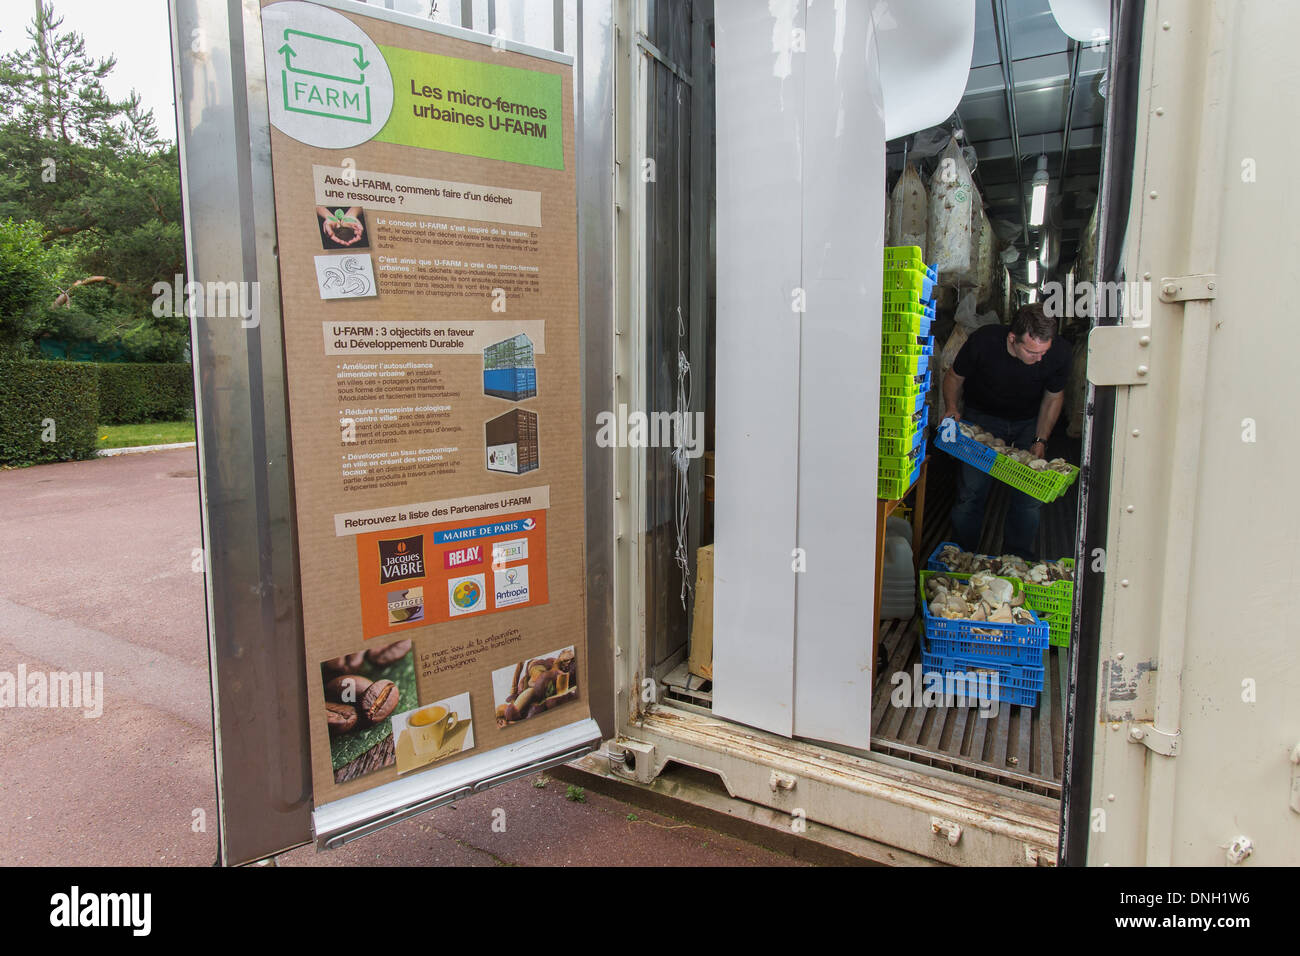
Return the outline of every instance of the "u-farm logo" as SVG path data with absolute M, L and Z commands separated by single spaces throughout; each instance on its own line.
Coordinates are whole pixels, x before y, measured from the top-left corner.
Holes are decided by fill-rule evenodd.
M 392 75 L 382 53 L 362 29 L 340 13 L 302 0 L 286 0 L 266 6 L 262 12 L 263 36 L 271 124 L 294 139 L 312 146 L 335 149 L 354 146 L 368 141 L 384 127 L 390 117 L 394 99 Z

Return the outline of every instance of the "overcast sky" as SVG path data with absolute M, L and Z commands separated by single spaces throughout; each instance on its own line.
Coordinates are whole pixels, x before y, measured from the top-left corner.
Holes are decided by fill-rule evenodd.
M 82 33 L 88 54 L 95 57 L 117 56 L 117 65 L 106 84 L 109 95 L 123 99 L 133 88 L 140 93 L 144 106 L 153 110 L 159 134 L 175 142 L 174 103 L 167 0 L 54 0 L 55 15 L 64 17 L 61 30 Z M 35 16 L 35 0 L 1 0 L 0 5 L 0 51 L 9 52 L 30 45 L 26 33 Z

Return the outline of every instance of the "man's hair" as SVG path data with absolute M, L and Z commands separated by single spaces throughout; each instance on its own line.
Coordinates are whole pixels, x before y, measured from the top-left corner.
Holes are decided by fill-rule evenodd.
M 1042 303 L 1031 303 L 1023 306 L 1018 310 L 1010 325 L 1010 331 L 1019 340 L 1026 334 L 1043 341 L 1051 341 L 1057 333 L 1057 319 L 1046 315 Z

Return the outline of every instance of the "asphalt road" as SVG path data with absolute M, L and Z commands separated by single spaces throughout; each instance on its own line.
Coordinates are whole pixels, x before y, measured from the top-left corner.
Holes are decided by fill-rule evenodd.
M 0 865 L 210 865 L 217 856 L 214 766 L 202 574 L 191 569 L 200 538 L 195 452 L 190 448 L 0 472 Z M 577 803 L 561 781 L 530 777 L 436 810 L 331 852 L 302 847 L 277 858 L 281 866 L 400 865 L 657 865 L 690 866 L 804 865 L 802 861 L 593 792 Z M 20 666 L 38 681 L 55 672 L 102 673 L 102 714 L 87 717 L 84 707 L 18 707 L 4 697 L 5 674 L 17 678 Z

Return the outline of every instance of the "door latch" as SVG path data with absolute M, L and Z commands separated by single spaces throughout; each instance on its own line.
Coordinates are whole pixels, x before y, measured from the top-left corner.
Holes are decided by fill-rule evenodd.
M 1290 807 L 1293 812 L 1300 813 L 1300 743 L 1297 743 L 1291 752 L 1290 757 L 1292 768 L 1290 794 Z
M 1141 743 L 1154 752 L 1169 757 L 1177 757 L 1179 748 L 1180 732 L 1168 732 L 1160 730 L 1150 723 L 1134 722 L 1130 724 L 1128 740 L 1132 743 Z

